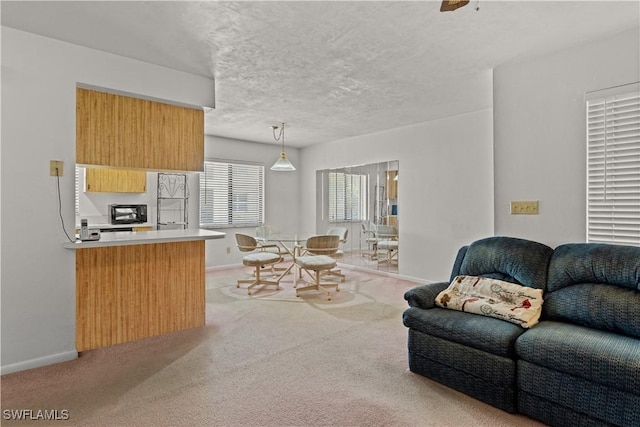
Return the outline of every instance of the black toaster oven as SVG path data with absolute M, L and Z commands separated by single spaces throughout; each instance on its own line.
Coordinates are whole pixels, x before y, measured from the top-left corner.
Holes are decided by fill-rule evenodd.
M 135 205 L 115 204 L 111 204 L 109 207 L 111 224 L 124 224 L 147 223 L 147 205 Z

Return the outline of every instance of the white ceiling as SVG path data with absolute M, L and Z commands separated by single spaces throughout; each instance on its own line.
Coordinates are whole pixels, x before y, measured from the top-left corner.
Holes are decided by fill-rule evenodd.
M 139 2 L 81 1 L 63 2 L 1 1 L 2 25 L 196 74 L 216 78 L 216 109 L 206 115 L 206 134 L 275 144 L 269 125 L 287 122 L 286 146 L 303 146 L 400 127 L 490 106 L 484 93 L 475 93 L 497 65 L 584 43 L 640 25 L 640 2 L 636 1 L 474 1 L 455 12 L 439 13 L 439 1 L 298 1 L 237 1 L 227 2 L 157 1 Z

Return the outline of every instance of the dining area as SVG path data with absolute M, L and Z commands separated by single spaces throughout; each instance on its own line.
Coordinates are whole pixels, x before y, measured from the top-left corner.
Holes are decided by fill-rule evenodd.
M 312 291 L 323 294 L 329 302 L 335 293 L 340 291 L 340 284 L 347 280 L 347 273 L 343 272 L 343 268 L 356 269 L 368 269 L 367 263 L 387 266 L 387 270 L 397 270 L 398 260 L 398 232 L 396 227 L 362 223 L 363 236 L 355 235 L 359 240 L 363 238 L 367 241 L 367 250 L 357 250 L 354 257 L 353 247 L 348 247 L 350 229 L 342 226 L 329 228 L 325 233 L 303 232 L 281 232 L 277 227 L 265 225 L 257 227 L 253 234 L 235 233 L 236 245 L 242 256 L 242 264 L 250 268 L 247 278 L 238 278 L 236 288 L 246 288 L 248 296 L 265 289 L 281 290 L 281 282 L 290 282 L 297 298 L 307 291 Z M 353 259 L 359 262 L 362 258 L 362 263 L 353 263 Z
M 227 259 L 225 266 L 243 266 L 234 283 L 234 295 L 277 294 L 284 288 L 295 293 L 296 298 L 314 294 L 329 301 L 341 292 L 341 284 L 349 280 L 349 273 L 355 271 L 370 272 L 390 276 L 399 275 L 400 242 L 398 205 L 399 183 L 399 162 L 395 160 L 370 164 L 315 170 L 315 192 L 308 194 L 315 202 L 312 216 L 300 217 L 288 217 L 284 205 L 271 213 L 265 221 L 241 224 L 227 238 L 225 252 L 212 250 L 209 254 Z
M 326 295 L 327 300 L 331 300 L 332 294 L 331 290 L 339 292 L 339 283 L 334 280 L 325 280 L 326 275 L 337 277 L 344 283 L 345 277 L 337 268 L 337 259 L 340 255 L 341 236 L 337 234 L 318 235 L 313 233 L 281 233 L 273 227 L 257 227 L 255 236 L 240 233 L 236 233 L 236 240 L 239 251 L 248 253 L 241 258 L 244 266 L 253 267 L 252 277 L 247 279 L 238 279 L 236 287 L 247 284 L 247 294 L 251 295 L 254 287 L 258 291 L 268 286 L 274 286 L 276 290 L 281 289 L 280 282 L 289 276 L 297 298 L 304 291 L 319 291 Z M 267 274 L 271 276 L 268 280 L 263 277 Z

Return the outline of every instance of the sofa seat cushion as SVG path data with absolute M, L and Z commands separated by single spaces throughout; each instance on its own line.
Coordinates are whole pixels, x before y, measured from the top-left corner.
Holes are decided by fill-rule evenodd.
M 410 307 L 403 313 L 403 321 L 405 326 L 433 336 L 464 345 L 496 355 L 511 358 L 515 357 L 515 341 L 526 330 L 514 324 L 497 319 L 475 314 L 462 312 L 439 308 L 425 309 Z
M 620 390 L 638 394 L 640 381 L 640 340 L 630 337 L 570 324 L 550 321 L 542 321 L 517 339 L 516 348 L 518 357 L 528 362 L 615 388 Z
M 247 266 L 261 266 L 266 264 L 270 264 L 277 263 L 281 258 L 280 256 L 274 253 L 264 252 L 256 252 L 243 256 L 243 264 Z
M 327 270 L 332 268 L 336 266 L 337 264 L 336 260 L 326 255 L 304 255 L 306 256 L 301 256 L 296 259 L 296 264 L 304 269 L 316 271 L 321 270 Z

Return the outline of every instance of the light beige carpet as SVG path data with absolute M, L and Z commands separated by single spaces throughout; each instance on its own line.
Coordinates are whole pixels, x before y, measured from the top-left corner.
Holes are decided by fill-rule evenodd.
M 295 298 L 290 275 L 282 283 L 282 291 L 262 290 L 251 296 L 235 286 L 235 279 L 246 275 L 248 269 L 234 269 L 207 274 L 207 319 L 204 327 L 86 352 L 78 360 L 2 376 L 2 410 L 30 409 L 68 411 L 69 419 L 65 421 L 10 421 L 3 418 L 2 425 L 163 426 L 535 426 L 540 424 L 523 416 L 511 415 L 408 371 L 406 349 L 406 330 L 400 317 L 406 305 L 402 295 L 414 283 L 347 269 L 348 279 L 330 301 L 314 290 Z

